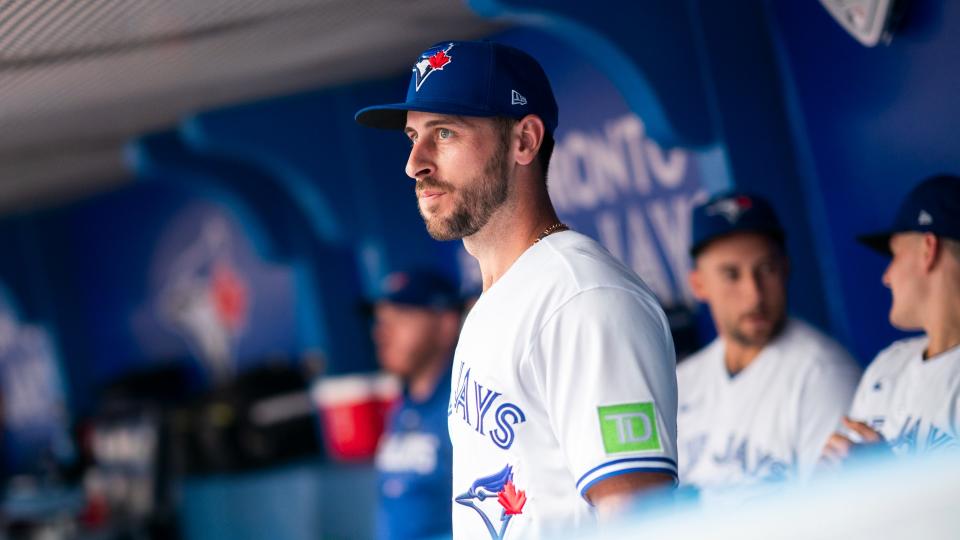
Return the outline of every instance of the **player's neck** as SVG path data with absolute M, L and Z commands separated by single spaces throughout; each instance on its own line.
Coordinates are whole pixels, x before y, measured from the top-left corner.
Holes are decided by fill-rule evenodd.
M 525 251 L 531 247 L 544 230 L 557 223 L 558 219 L 544 188 L 542 193 L 536 191 L 524 193 L 513 201 L 509 201 L 494 213 L 486 225 L 475 234 L 463 239 L 466 251 L 476 258 L 480 266 L 484 292 L 488 289 L 506 273 L 513 264 Z
M 924 320 L 923 328 L 928 338 L 928 345 L 924 358 L 931 358 L 943 353 L 960 345 L 960 288 L 953 285 L 953 280 L 939 282 L 940 287 L 935 287 L 921 305 L 926 307 L 922 316 Z
M 944 313 L 938 317 L 925 328 L 928 339 L 928 343 L 924 358 L 931 358 L 936 356 L 956 347 L 960 346 L 960 313 L 955 309 Z
M 730 376 L 734 376 L 738 374 L 748 367 L 757 357 L 763 349 L 763 346 L 758 347 L 754 346 L 744 345 L 732 339 L 727 338 L 725 340 L 725 353 L 724 360 L 727 371 Z

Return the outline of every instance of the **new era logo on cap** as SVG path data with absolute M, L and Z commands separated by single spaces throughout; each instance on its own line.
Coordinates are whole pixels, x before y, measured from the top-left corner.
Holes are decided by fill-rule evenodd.
M 515 90 L 512 90 L 511 99 L 511 105 L 527 105 L 527 100 L 525 97 Z
M 892 256 L 889 245 L 891 237 L 897 234 L 912 232 L 917 232 L 960 241 L 960 176 L 949 174 L 938 174 L 925 179 L 910 191 L 900 205 L 892 224 L 887 230 L 859 236 L 858 241 L 870 248 L 887 256 Z

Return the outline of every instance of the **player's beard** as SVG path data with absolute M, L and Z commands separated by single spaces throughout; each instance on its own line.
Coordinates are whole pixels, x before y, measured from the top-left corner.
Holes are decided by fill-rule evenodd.
M 506 202 L 508 195 L 508 171 L 506 160 L 508 148 L 506 140 L 501 139 L 496 150 L 486 163 L 482 172 L 466 183 L 465 187 L 456 188 L 451 184 L 434 177 L 423 177 L 417 181 L 416 190 L 418 198 L 425 189 L 437 189 L 454 199 L 455 207 L 446 217 L 438 215 L 430 218 L 418 207 L 425 222 L 428 233 L 436 240 L 454 240 L 473 235 L 486 225 L 495 211 Z
M 776 337 L 780 334 L 786 323 L 786 317 L 785 313 L 780 313 L 769 329 L 765 331 L 749 333 L 745 331 L 737 324 L 730 325 L 730 329 L 727 333 L 730 339 L 746 347 L 761 347 L 765 346 Z M 754 313 L 752 313 L 742 316 L 746 317 Z

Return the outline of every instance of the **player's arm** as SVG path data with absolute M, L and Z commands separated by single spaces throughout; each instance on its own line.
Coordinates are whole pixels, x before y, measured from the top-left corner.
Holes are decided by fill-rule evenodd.
M 587 490 L 585 497 L 591 504 L 595 506 L 600 518 L 617 514 L 628 505 L 635 497 L 643 492 L 671 487 L 674 485 L 674 478 L 670 475 L 662 473 L 647 473 L 635 472 L 614 476 L 597 482 Z
M 801 394 L 796 427 L 797 438 L 795 444 L 797 474 L 799 478 L 806 479 L 814 472 L 825 445 L 836 427 L 838 422 L 850 408 L 860 375 L 851 358 L 848 362 L 835 361 L 819 365 L 806 376 L 801 387 Z
M 675 485 L 677 476 L 676 457 L 676 376 L 674 354 L 665 318 L 653 302 L 618 289 L 592 289 L 570 300 L 544 327 L 530 356 L 530 380 L 535 382 L 549 415 L 551 427 L 560 445 L 581 496 L 604 513 L 638 494 L 650 493 L 653 487 Z
M 822 452 L 821 461 L 829 465 L 837 465 L 846 461 L 854 450 L 859 446 L 876 446 L 885 443 L 884 437 L 864 423 L 852 420 L 848 417 L 843 417 L 843 426 L 850 431 L 846 433 L 836 432 L 830 436 Z M 856 443 L 853 438 L 860 439 Z

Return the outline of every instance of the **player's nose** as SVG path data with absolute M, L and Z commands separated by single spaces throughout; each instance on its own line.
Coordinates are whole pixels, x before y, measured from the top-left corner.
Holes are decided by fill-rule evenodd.
M 890 277 L 890 272 L 892 264 L 892 260 L 887 266 L 882 276 L 882 284 L 888 288 L 892 287 L 891 286 Z
M 744 295 L 747 302 L 752 305 L 761 303 L 764 297 L 763 281 L 763 277 L 753 272 L 747 272 L 743 280 L 742 294 Z
M 413 143 L 408 158 L 405 169 L 406 174 L 411 178 L 415 180 L 422 177 L 431 175 L 435 172 L 435 167 L 428 142 L 423 141 L 418 141 Z

